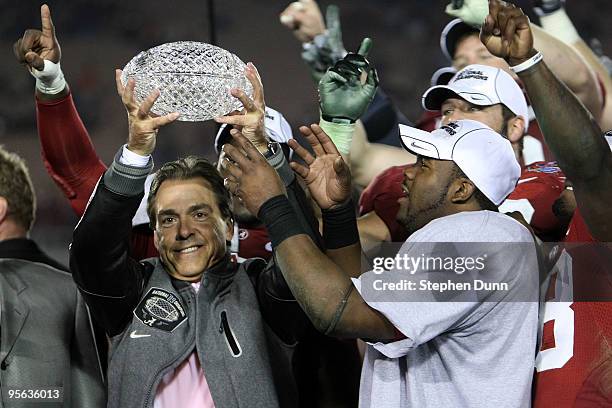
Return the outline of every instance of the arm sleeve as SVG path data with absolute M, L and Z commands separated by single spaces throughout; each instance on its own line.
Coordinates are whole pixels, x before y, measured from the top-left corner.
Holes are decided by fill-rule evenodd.
M 103 406 L 105 403 L 105 393 L 103 383 L 103 378 L 88 311 L 83 299 L 75 289 L 76 307 L 74 329 L 71 346 L 71 362 L 70 366 L 71 372 L 71 400 L 71 406 L 88 407 Z
M 89 135 L 76 109 L 70 93 L 66 97 L 51 101 L 36 100 L 37 122 L 43 162 L 49 174 L 69 200 L 73 209 L 79 216 L 83 214 L 89 198 L 99 178 L 105 171 L 106 167 L 96 154 Z
M 405 338 L 389 343 L 369 343 L 388 358 L 398 358 L 404 356 L 412 349 L 451 329 L 459 326 L 476 312 L 479 306 L 478 302 L 441 302 L 435 301 L 431 302 L 409 301 L 371 301 L 364 296 L 367 304 L 385 316 Z M 367 280 L 368 272 L 357 279 L 353 278 L 353 282 L 360 294 L 364 295 L 362 283 L 362 279 Z
M 120 333 L 131 318 L 131 312 L 139 299 L 146 280 L 150 274 L 152 266 L 147 263 L 139 263 L 128 256 L 131 220 L 142 198 L 146 176 L 153 167 L 152 160 L 143 168 L 130 166 L 119 163 L 120 151 L 114 161 L 101 179 L 91 200 L 74 232 L 70 252 L 70 264 L 74 279 L 88 304 L 94 317 L 105 329 L 110 336 Z

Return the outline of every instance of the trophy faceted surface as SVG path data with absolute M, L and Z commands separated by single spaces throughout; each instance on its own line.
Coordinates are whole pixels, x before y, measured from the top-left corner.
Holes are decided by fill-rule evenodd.
M 160 90 L 160 96 L 151 110 L 154 114 L 163 115 L 174 112 L 180 112 L 179 121 L 203 121 L 227 114 L 232 111 L 243 109 L 239 100 L 230 95 L 230 89 L 238 88 L 243 90 L 252 98 L 252 86 L 244 74 L 245 64 L 235 55 L 221 48 L 206 43 L 189 41 L 180 41 L 157 46 L 136 55 L 124 68 L 121 78 L 124 87 L 130 77 L 136 80 L 135 99 L 139 104 L 155 89 Z

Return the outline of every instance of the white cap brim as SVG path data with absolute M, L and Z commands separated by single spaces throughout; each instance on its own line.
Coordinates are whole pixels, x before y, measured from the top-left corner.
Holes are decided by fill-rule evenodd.
M 399 124 L 400 136 L 400 140 L 405 149 L 415 154 L 431 158 L 442 160 L 449 160 L 452 158 L 446 156 L 436 144 L 436 137 L 429 132 L 405 125 Z

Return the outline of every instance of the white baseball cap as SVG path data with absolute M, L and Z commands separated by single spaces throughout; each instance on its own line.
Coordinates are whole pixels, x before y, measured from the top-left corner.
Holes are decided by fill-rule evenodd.
M 270 139 L 282 144 L 286 144 L 289 140 L 293 138 L 291 127 L 287 121 L 281 113 L 274 109 L 266 106 L 265 113 L 264 125 Z M 227 124 L 222 124 L 218 131 L 215 138 L 214 145 L 216 153 L 219 154 L 222 146 L 230 140 L 232 139 Z
M 429 88 L 422 96 L 422 105 L 426 110 L 439 111 L 444 101 L 452 97 L 458 97 L 478 106 L 489 106 L 497 104 L 503 104 L 516 115 L 522 117 L 525 122 L 525 130 L 529 123 L 529 112 L 526 100 L 522 90 L 515 80 L 507 73 L 501 69 L 483 65 L 473 64 L 462 69 L 449 81 L 448 85 L 440 85 Z
M 399 126 L 400 130 L 401 142 L 407 150 L 422 156 L 440 160 L 452 160 L 485 196 L 496 205 L 500 205 L 515 188 L 521 173 L 521 168 L 516 159 L 510 142 L 482 123 L 471 120 L 459 120 L 430 132 L 403 125 Z

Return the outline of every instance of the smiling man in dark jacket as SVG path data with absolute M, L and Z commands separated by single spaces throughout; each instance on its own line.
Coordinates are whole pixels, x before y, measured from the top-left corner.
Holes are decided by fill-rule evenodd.
M 253 259 L 239 265 L 230 260 L 227 245 L 234 233 L 229 193 L 215 167 L 202 158 L 189 157 L 165 164 L 156 174 L 149 193 L 148 212 L 160 257 L 139 262 L 128 256 L 130 222 L 142 198 L 145 179 L 153 166 L 151 157 L 158 128 L 176 120 L 177 113 L 155 118 L 148 113 L 160 93 L 152 93 L 139 107 L 133 97 L 135 82 L 131 79 L 124 89 L 117 71 L 117 87 L 128 112 L 130 134 L 126 145 L 118 152 L 113 163 L 101 179 L 94 195 L 75 231 L 71 252 L 71 265 L 74 277 L 98 321 L 106 328 L 112 342 L 108 372 L 110 407 L 186 406 L 187 401 L 201 407 L 278 406 L 295 406 L 297 401 L 291 368 L 292 347 L 310 325 L 276 267 L 266 267 L 263 261 Z M 254 102 L 239 89 L 232 92 L 246 107 L 243 115 L 227 117 L 226 122 L 239 121 L 243 132 L 252 132 L 252 142 L 277 170 L 294 202 L 303 202 L 303 193 L 277 144 L 269 144 L 263 125 L 264 103 L 262 86 L 256 68 L 250 64 L 245 71 L 254 88 Z M 316 235 L 316 223 L 305 226 Z

